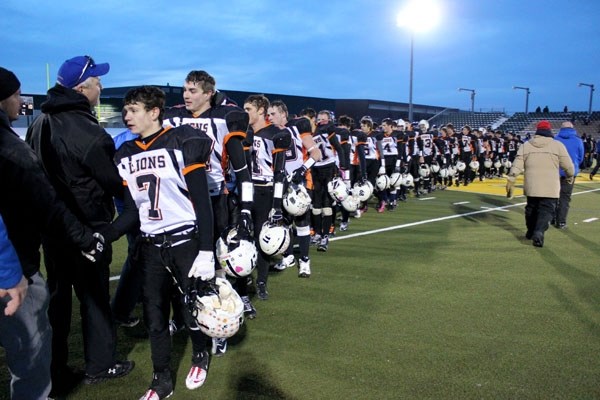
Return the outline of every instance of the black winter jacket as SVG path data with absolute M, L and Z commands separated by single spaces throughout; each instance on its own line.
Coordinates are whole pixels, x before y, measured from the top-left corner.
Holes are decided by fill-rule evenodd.
M 27 140 L 39 157 L 52 184 L 69 209 L 83 222 L 94 229 L 102 228 L 113 220 L 114 214 L 113 197 L 122 198 L 123 190 L 122 182 L 113 160 L 115 150 L 113 140 L 100 125 L 91 111 L 90 104 L 86 97 L 72 89 L 57 85 L 48 91 L 48 100 L 41 105 L 42 113 L 28 129 Z
M 93 243 L 92 232 L 89 228 L 84 227 L 57 197 L 56 193 L 45 174 L 37 157 L 30 147 L 12 130 L 6 113 L 0 110 L 0 185 L 2 192 L 0 199 L 0 212 L 7 228 L 8 235 L 18 255 L 25 277 L 29 278 L 39 270 L 40 260 L 39 248 L 40 244 L 40 233 L 63 237 L 81 249 L 90 249 Z

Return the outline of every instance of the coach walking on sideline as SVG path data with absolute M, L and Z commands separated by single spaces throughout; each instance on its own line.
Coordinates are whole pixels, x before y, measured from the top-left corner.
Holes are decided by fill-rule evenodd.
M 567 121 L 562 123 L 561 128 L 555 138 L 555 140 L 560 141 L 564 145 L 568 152 L 574 165 L 574 175 L 573 179 L 569 184 L 564 170 L 560 168 L 560 195 L 554 220 L 556 228 L 565 229 L 567 225 L 566 221 L 569 209 L 575 178 L 579 172 L 579 167 L 584 159 L 584 146 L 583 142 L 577 135 L 572 123 Z
M 91 109 L 98 104 L 102 87 L 99 77 L 109 72 L 109 63 L 96 64 L 90 56 L 80 56 L 64 61 L 58 72 L 57 84 L 48 91 L 48 100 L 41 105 L 42 114 L 36 119 L 27 132 L 27 140 L 38 155 L 56 191 L 73 214 L 94 230 L 102 230 L 114 219 L 113 197 L 122 198 L 122 181 L 113 162 L 115 150 L 112 138 L 101 128 Z M 94 264 L 82 258 L 79 251 L 65 242 L 64 238 L 53 236 L 43 236 L 43 244 L 51 299 L 49 309 L 49 316 L 53 331 L 52 350 L 52 369 L 53 391 L 60 391 L 62 385 L 68 386 L 74 375 L 68 367 L 68 338 L 71 322 L 72 286 L 80 302 L 85 363 L 85 383 L 90 384 L 126 375 L 132 370 L 134 363 L 129 361 L 116 361 L 116 334 L 109 302 L 109 266 L 112 255 L 112 248 L 107 243 L 104 256 Z
M 0 67 L 0 185 L 3 189 L 3 194 L 0 198 L 0 213 L 3 219 L 0 238 L 0 344 L 5 350 L 7 364 L 11 374 L 11 398 L 16 399 L 36 399 L 46 398 L 50 391 L 51 331 L 47 313 L 49 297 L 47 286 L 39 271 L 40 259 L 40 231 L 63 237 L 78 248 L 87 252 L 89 257 L 100 241 L 93 237 L 91 230 L 83 226 L 57 198 L 56 193 L 47 178 L 34 152 L 11 128 L 10 123 L 18 118 L 21 107 L 20 82 L 12 72 Z
M 525 208 L 525 217 L 527 230 L 526 239 L 533 239 L 533 245 L 537 247 L 543 247 L 544 241 L 544 234 L 554 216 L 560 191 L 559 167 L 565 171 L 566 177 L 566 182 L 572 184 L 574 177 L 574 165 L 564 145 L 553 139 L 550 122 L 544 120 L 537 124 L 535 136 L 520 147 L 507 178 L 507 196 L 512 199 L 514 184 L 518 175 L 524 172 L 524 193 L 527 198 L 527 204 Z

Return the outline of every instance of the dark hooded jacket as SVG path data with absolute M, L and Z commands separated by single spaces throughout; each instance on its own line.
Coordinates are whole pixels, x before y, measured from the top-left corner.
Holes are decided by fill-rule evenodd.
M 88 99 L 83 95 L 72 89 L 57 85 L 48 91 L 48 100 L 41 105 L 43 114 L 36 119 L 27 131 L 27 141 L 32 147 L 40 159 L 52 184 L 69 209 L 83 222 L 94 229 L 101 228 L 112 221 L 114 214 L 113 197 L 122 198 L 123 189 L 122 182 L 113 160 L 115 150 L 113 140 L 99 124 L 92 112 Z
M 39 250 L 42 232 L 62 237 L 82 249 L 88 249 L 93 245 L 92 230 L 82 226 L 79 222 L 66 208 L 63 202 L 58 200 L 56 193 L 45 174 L 36 156 L 30 147 L 11 129 L 8 117 L 4 111 L 0 110 L 0 185 L 3 189 L 3 193 L 0 197 L 0 213 L 6 226 L 8 236 L 16 251 L 25 277 L 29 278 L 39 270 L 40 260 Z

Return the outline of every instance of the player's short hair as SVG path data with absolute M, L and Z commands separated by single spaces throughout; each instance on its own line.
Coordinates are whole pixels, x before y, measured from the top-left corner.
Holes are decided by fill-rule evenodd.
M 160 110 L 159 119 L 162 122 L 166 100 L 166 95 L 160 88 L 153 86 L 142 86 L 137 88 L 131 89 L 127 92 L 124 98 L 124 106 L 131 104 L 138 103 L 143 104 L 146 111 L 149 111 L 156 107 Z
M 260 108 L 263 108 L 265 117 L 268 109 L 270 105 L 270 103 L 267 97 L 262 94 L 258 94 L 256 95 L 252 95 L 248 96 L 244 102 L 244 104 L 251 104 L 253 105 L 258 109 L 256 110 L 260 110 Z
M 338 118 L 339 125 L 350 127 L 352 126 L 352 120 L 349 116 L 345 115 L 343 115 Z
M 384 118 L 381 123 L 381 124 L 385 124 L 393 127 L 393 128 L 397 127 L 397 122 L 394 120 L 390 118 Z
M 316 118 L 316 111 L 312 108 L 306 108 L 301 111 L 300 115 L 312 119 Z
M 278 109 L 288 117 L 289 115 L 288 109 L 286 105 L 283 101 L 278 99 L 279 100 L 275 100 L 270 103 L 270 107 L 278 108 Z
M 185 80 L 188 83 L 192 83 L 198 85 L 202 90 L 205 93 L 210 91 L 214 93 L 216 90 L 216 83 L 214 78 L 208 72 L 201 70 L 191 70 L 188 74 Z

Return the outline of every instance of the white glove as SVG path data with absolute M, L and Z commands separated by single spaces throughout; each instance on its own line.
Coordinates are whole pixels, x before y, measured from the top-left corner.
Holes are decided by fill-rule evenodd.
M 382 175 L 386 174 L 386 170 L 385 166 L 382 166 L 379 168 L 378 175 Z
M 215 276 L 215 272 L 214 253 L 211 251 L 199 251 L 199 252 L 193 263 L 191 268 L 188 274 L 188 278 L 189 277 L 199 278 L 205 281 L 211 279 Z

